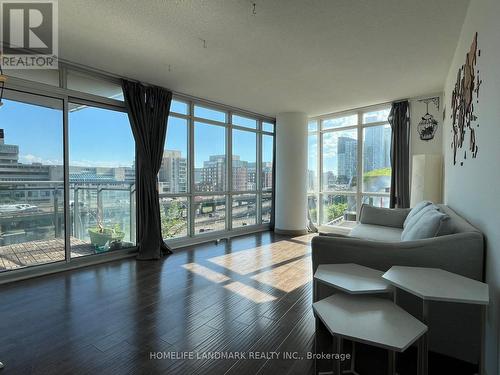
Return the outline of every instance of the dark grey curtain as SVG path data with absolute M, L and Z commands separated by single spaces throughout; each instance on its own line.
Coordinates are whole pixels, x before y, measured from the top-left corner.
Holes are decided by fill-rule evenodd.
M 407 208 L 410 204 L 410 187 L 409 182 L 410 178 L 409 174 L 410 166 L 409 156 L 410 140 L 410 126 L 409 105 L 408 101 L 402 101 L 393 103 L 388 119 L 392 129 L 391 148 L 391 164 L 392 168 L 390 198 L 390 208 Z
M 157 176 L 161 165 L 166 134 L 167 122 L 173 93 L 162 88 L 143 85 L 140 83 L 123 80 L 122 84 L 127 111 L 136 146 L 136 164 L 137 230 L 138 254 L 137 259 L 146 260 L 160 259 L 162 253 L 172 253 L 162 239 L 161 228 L 159 198 L 157 187 Z

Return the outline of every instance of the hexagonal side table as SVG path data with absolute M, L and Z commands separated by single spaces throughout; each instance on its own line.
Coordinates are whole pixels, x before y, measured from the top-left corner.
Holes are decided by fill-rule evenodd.
M 346 293 L 355 295 L 362 294 L 391 293 L 395 290 L 390 283 L 381 278 L 384 272 L 367 267 L 352 263 L 347 263 L 343 264 L 325 264 L 319 265 L 314 275 L 313 284 L 313 299 L 316 300 L 318 293 L 318 283 L 324 284 Z M 356 352 L 355 341 L 353 341 L 352 355 L 350 369 L 343 372 L 355 375 L 359 375 L 355 370 L 355 360 Z M 389 352 L 389 365 L 395 367 L 395 361 L 394 352 Z
M 328 285 L 346 293 L 353 294 L 362 294 L 385 293 L 392 292 L 393 288 L 390 283 L 382 278 L 384 272 L 356 264 L 349 263 L 343 264 L 325 264 L 319 265 L 314 275 L 314 281 L 316 287 L 318 282 Z M 314 295 L 315 300 L 317 296 L 317 290 L 315 286 Z
M 423 322 L 428 325 L 429 317 L 429 306 L 428 301 L 437 301 L 476 304 L 482 305 L 481 324 L 481 341 L 479 371 L 480 375 L 484 375 L 484 336 L 486 307 L 489 303 L 489 289 L 487 284 L 437 268 L 410 267 L 400 266 L 394 266 L 382 276 L 382 277 L 390 283 L 403 290 L 417 296 L 423 300 Z M 419 373 L 426 375 L 428 372 L 428 335 L 427 333 L 421 342 L 422 350 L 422 356 L 419 365 Z
M 341 342 L 343 338 L 387 349 L 392 352 L 401 352 L 405 350 L 427 331 L 427 326 L 389 300 L 366 295 L 352 295 L 337 293 L 313 304 L 314 311 L 333 336 L 337 336 L 337 349 L 341 348 Z M 340 374 L 340 362 L 337 362 L 336 374 Z

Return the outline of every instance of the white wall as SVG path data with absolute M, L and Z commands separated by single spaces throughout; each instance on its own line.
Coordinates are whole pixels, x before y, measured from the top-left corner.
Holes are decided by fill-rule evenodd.
M 413 161 L 413 155 L 420 155 L 424 154 L 439 155 L 443 154 L 442 142 L 443 134 L 443 119 L 442 115 L 443 111 L 443 102 L 442 93 L 430 93 L 430 94 L 415 98 L 409 100 L 410 104 L 410 174 L 410 182 L 413 188 L 412 174 L 413 170 L 412 159 Z M 422 117 L 426 114 L 427 108 L 426 104 L 419 101 L 423 99 L 431 98 L 434 97 L 439 97 L 439 110 L 433 102 L 430 102 L 428 108 L 430 113 L 438 123 L 438 125 L 433 139 L 428 141 L 420 139 L 420 136 L 417 129 Z M 439 173 L 435 176 L 441 180 L 437 182 L 436 188 L 442 189 L 442 183 L 441 179 L 442 173 Z M 441 192 L 439 195 L 439 199 L 433 199 L 437 203 L 441 203 L 442 199 Z
M 445 85 L 444 102 L 446 106 L 446 118 L 444 124 L 443 143 L 445 172 L 444 191 L 445 202 L 483 232 L 486 238 L 486 280 L 490 287 L 491 304 L 488 310 L 486 333 L 486 368 L 489 375 L 498 374 L 500 353 L 498 349 L 500 308 L 500 188 L 500 54 L 500 0 L 472 0 L 468 10 L 456 51 Z M 483 82 L 480 89 L 479 103 L 475 104 L 480 126 L 476 132 L 479 151 L 476 159 L 471 159 L 469 155 L 463 166 L 453 164 L 453 153 L 451 147 L 451 122 L 450 118 L 451 96 L 458 70 L 465 61 L 465 56 L 471 45 L 475 32 L 478 32 L 478 47 L 482 52 L 478 60 L 478 68 Z M 467 149 L 468 139 L 461 152 L 461 155 Z
M 279 113 L 276 118 L 276 199 L 275 231 L 285 233 L 294 234 L 305 233 L 307 212 L 307 115 L 302 112 L 286 112 L 284 113 Z

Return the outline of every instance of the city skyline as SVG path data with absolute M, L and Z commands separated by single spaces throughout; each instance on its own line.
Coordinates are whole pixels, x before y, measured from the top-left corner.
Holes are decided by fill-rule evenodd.
M 328 190 L 333 188 L 336 184 L 345 185 L 354 183 L 357 176 L 358 160 L 357 149 L 360 143 L 357 137 L 357 130 L 339 130 L 339 131 L 323 133 L 323 154 L 321 155 L 323 167 L 323 188 Z M 381 170 L 391 166 L 390 155 L 391 129 L 389 125 L 378 125 L 380 126 L 366 127 L 363 130 L 362 157 L 362 163 L 363 173 L 375 170 Z M 318 137 L 316 133 L 310 133 L 308 139 L 308 191 L 314 191 L 317 189 L 316 184 L 318 149 Z
M 130 167 L 134 165 L 135 153 L 135 144 L 126 113 L 113 111 L 92 107 L 81 107 L 69 113 L 69 135 L 70 165 L 84 167 Z M 46 165 L 63 165 L 62 110 L 28 104 L 4 99 L 1 128 L 5 130 L 5 143 L 19 145 L 19 162 L 24 164 L 39 163 Z M 199 167 L 213 155 L 220 154 L 219 150 L 225 150 L 225 136 L 211 131 L 214 127 L 225 132 L 225 128 L 196 122 L 195 126 L 202 141 L 196 143 L 195 152 L 195 167 Z M 165 149 L 179 151 L 187 157 L 187 120 L 175 117 L 169 117 Z M 238 142 L 238 153 L 243 160 L 251 160 L 256 158 L 256 147 L 254 142 Z M 263 159 L 272 160 L 272 150 L 263 147 L 264 153 Z M 244 135 L 256 138 L 256 133 L 238 131 Z

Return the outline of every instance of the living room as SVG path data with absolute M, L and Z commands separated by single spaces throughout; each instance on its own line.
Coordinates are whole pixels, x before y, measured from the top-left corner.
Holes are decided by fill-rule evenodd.
M 494 164 L 500 159 L 499 135 L 500 4 L 497 0 L 263 1 L 162 1 L 0 0 L 0 108 L 0 373 L 5 374 L 242 374 L 500 374 L 500 242 L 497 192 L 500 176 Z

